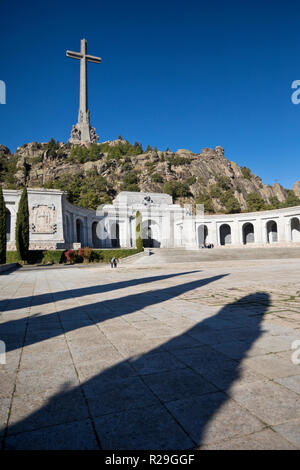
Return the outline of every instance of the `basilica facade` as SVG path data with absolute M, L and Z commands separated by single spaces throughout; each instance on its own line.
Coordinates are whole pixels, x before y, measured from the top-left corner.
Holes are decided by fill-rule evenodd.
M 94 248 L 134 248 L 136 244 L 136 215 L 138 210 L 141 215 L 141 232 L 144 247 L 163 248 L 199 249 L 210 243 L 216 246 L 265 246 L 271 244 L 282 245 L 300 243 L 300 206 L 260 212 L 222 215 L 213 215 L 193 214 L 191 208 L 173 204 L 172 197 L 166 194 L 134 192 L 120 192 L 112 204 L 101 206 L 95 211 L 76 206 L 67 201 L 65 193 L 58 190 L 28 189 L 28 200 L 30 219 L 30 249 L 39 249 L 48 250 L 77 248 L 87 246 Z M 7 232 L 7 250 L 15 250 L 15 230 L 16 218 L 21 191 L 15 190 L 3 190 L 6 208 Z

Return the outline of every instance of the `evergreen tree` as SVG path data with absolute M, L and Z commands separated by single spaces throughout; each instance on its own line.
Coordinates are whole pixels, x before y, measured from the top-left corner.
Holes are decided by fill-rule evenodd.
M 0 187 L 0 264 L 5 264 L 6 262 L 6 207 L 4 201 L 2 189 L 1 185 Z
M 246 200 L 247 204 L 247 210 L 250 212 L 254 211 L 258 211 L 265 210 L 265 206 L 266 206 L 265 202 L 257 193 L 253 192 L 249 193 Z
M 141 230 L 142 224 L 142 220 L 140 211 L 137 211 L 136 214 L 136 247 L 138 250 L 139 251 L 143 251 L 143 243 Z
M 16 246 L 18 254 L 21 260 L 26 261 L 28 260 L 29 240 L 29 215 L 28 204 L 27 189 L 24 187 L 19 204 L 17 216 L 16 221 Z

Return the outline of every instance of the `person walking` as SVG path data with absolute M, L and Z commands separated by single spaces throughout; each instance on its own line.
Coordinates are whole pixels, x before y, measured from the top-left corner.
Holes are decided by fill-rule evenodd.
M 114 257 L 112 257 L 110 261 L 111 267 L 111 268 L 115 268 L 116 266 L 116 258 Z

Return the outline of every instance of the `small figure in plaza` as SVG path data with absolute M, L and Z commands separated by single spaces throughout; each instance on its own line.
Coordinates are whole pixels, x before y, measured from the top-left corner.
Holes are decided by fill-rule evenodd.
M 110 261 L 111 267 L 112 268 L 117 268 L 117 264 L 119 261 L 116 257 L 112 257 Z

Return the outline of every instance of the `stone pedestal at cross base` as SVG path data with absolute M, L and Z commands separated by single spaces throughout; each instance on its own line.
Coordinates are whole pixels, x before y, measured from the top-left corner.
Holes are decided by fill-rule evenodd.
M 81 121 L 79 120 L 77 124 L 72 126 L 71 136 L 69 140 L 69 142 L 74 144 L 91 143 L 95 143 L 99 140 L 99 136 L 96 133 L 96 129 L 91 126 L 89 122 L 89 118 Z

